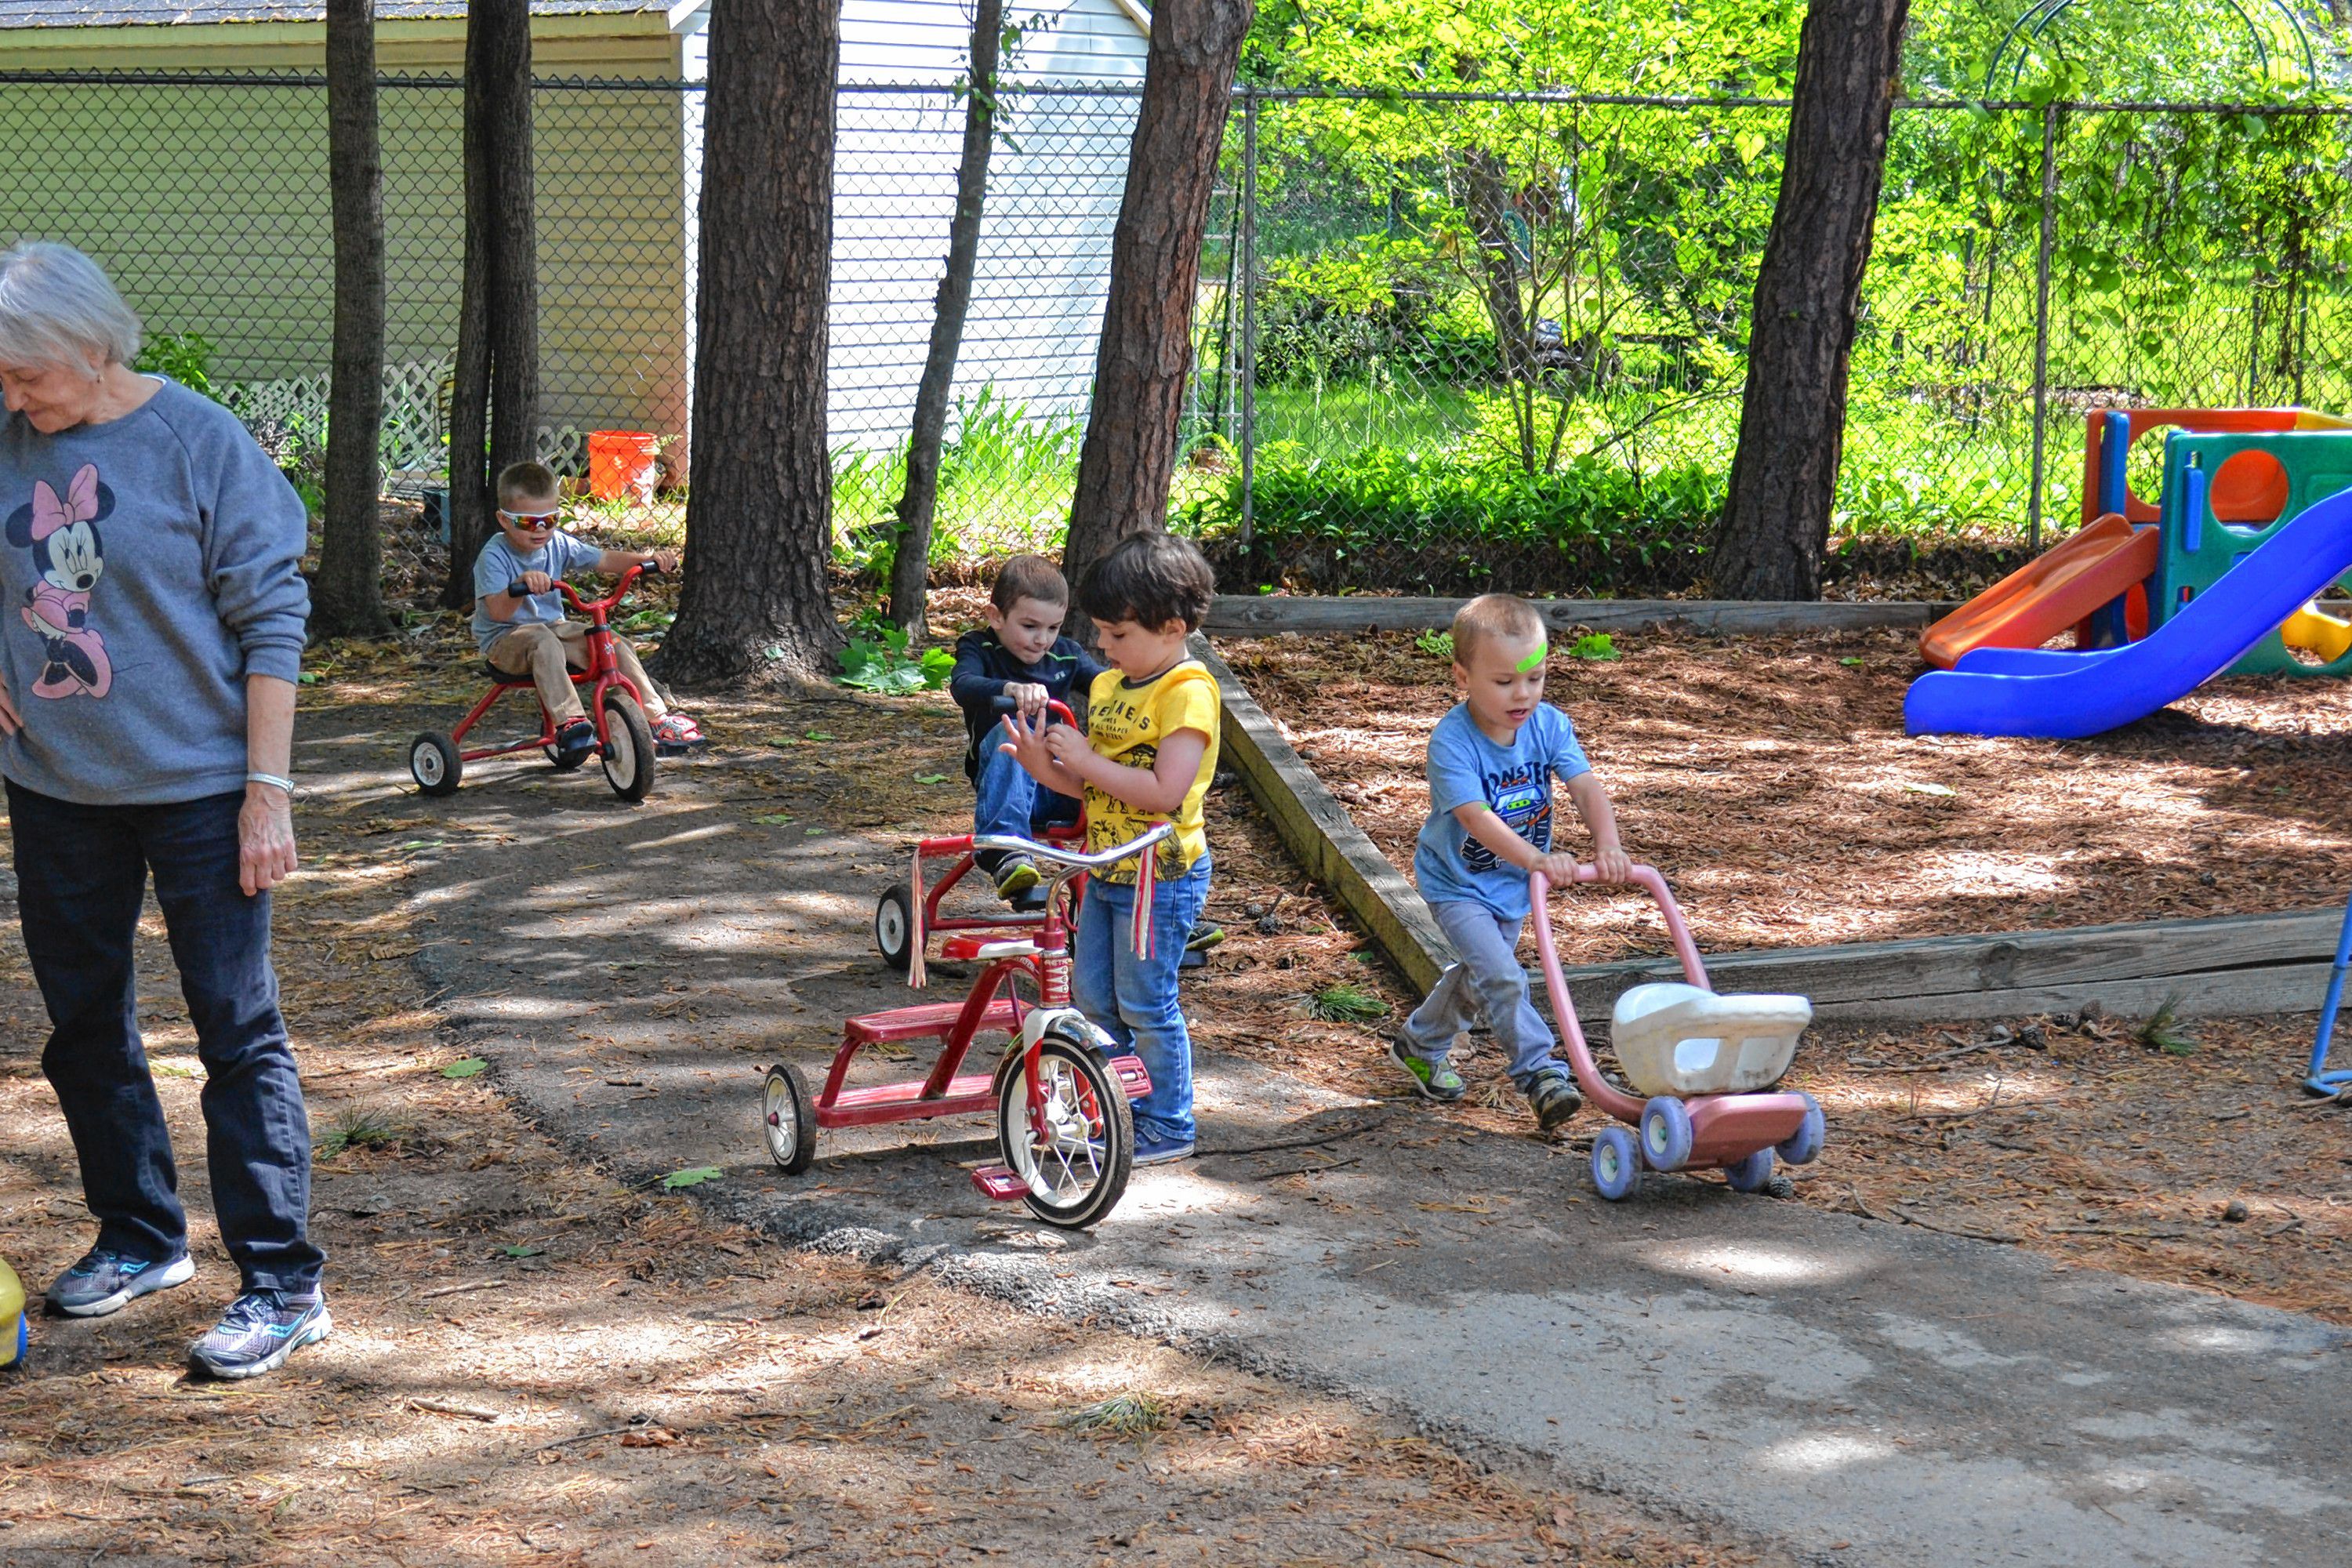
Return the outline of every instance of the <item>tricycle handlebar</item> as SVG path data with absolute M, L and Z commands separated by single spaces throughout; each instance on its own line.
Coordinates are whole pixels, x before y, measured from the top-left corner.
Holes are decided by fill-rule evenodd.
M 572 608 L 587 613 L 601 609 L 608 610 L 617 604 L 640 575 L 659 574 L 657 563 L 635 563 L 620 574 L 611 593 L 601 600 L 584 599 L 567 580 L 558 578 L 551 581 L 551 591 L 558 592 Z M 522 579 L 515 578 L 506 585 L 504 592 L 509 598 L 523 598 L 530 595 L 530 590 Z
M 1049 699 L 1045 708 L 1049 723 L 1056 721 L 1077 727 L 1077 721 L 1072 710 L 1063 702 Z M 999 696 L 992 700 L 992 710 L 998 714 L 1010 715 L 1017 711 L 1018 706 L 1014 699 L 1008 696 Z
M 1176 833 L 1173 823 L 1159 823 L 1131 840 L 1091 855 L 1065 846 L 1038 842 L 1011 835 L 975 835 L 971 842 L 975 850 L 1013 853 L 1052 861 L 1076 870 L 1100 871 L 1160 844 Z

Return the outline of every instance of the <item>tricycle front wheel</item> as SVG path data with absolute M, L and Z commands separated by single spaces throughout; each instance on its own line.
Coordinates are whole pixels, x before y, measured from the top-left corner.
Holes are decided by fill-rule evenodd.
M 621 799 L 633 803 L 643 800 L 654 785 L 656 745 L 649 724 L 637 702 L 625 691 L 609 690 L 603 700 L 605 719 L 602 766 L 609 785 Z
M 1020 1058 L 999 1079 L 998 1131 L 1003 1161 L 1029 1185 L 1024 1202 L 1045 1223 L 1073 1229 L 1089 1226 L 1105 1217 L 1121 1199 L 1131 1173 L 1134 1138 L 1131 1110 L 1124 1090 L 1104 1059 L 1084 1041 L 1051 1029 L 1039 1044 L 1035 1066 L 1042 1090 L 1041 1127 L 1033 1126 L 1029 1110 L 1029 1063 Z
M 434 732 L 421 732 L 413 739 L 409 761 L 413 778 L 423 795 L 435 797 L 449 795 L 458 788 L 463 770 L 462 760 L 455 745 L 446 736 Z

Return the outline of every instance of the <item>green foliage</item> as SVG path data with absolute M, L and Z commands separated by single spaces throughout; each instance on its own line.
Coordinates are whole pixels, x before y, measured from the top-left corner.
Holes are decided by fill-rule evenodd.
M 929 559 L 934 564 L 1055 548 L 1066 526 L 1084 425 L 1076 416 L 1031 416 L 1024 405 L 1005 403 L 985 385 L 969 402 L 960 398 L 950 434 L 942 446 Z M 888 452 L 836 452 L 834 504 L 836 565 L 872 576 L 887 576 L 898 542 L 897 508 L 905 489 L 908 444 L 903 442 Z
M 661 1184 L 667 1191 L 688 1188 L 723 1179 L 725 1173 L 722 1168 L 706 1166 L 677 1170 L 662 1178 Z
M 413 1121 L 386 1113 L 349 1107 L 337 1115 L 328 1129 L 314 1140 L 314 1148 L 320 1159 L 331 1160 L 351 1148 L 373 1149 L 390 1148 L 403 1142 L 415 1131 Z
M 210 374 L 215 347 L 210 341 L 200 333 L 166 331 L 148 334 L 133 364 L 140 372 L 163 374 L 202 395 L 211 397 L 214 390 Z
M 467 1058 L 448 1064 L 441 1069 L 441 1076 L 449 1079 L 465 1079 L 476 1077 L 487 1070 L 488 1064 L 483 1058 Z
M 849 644 L 837 656 L 842 671 L 839 681 L 844 686 L 879 693 L 897 695 L 938 689 L 945 685 L 955 663 L 952 650 L 935 647 L 918 655 L 910 654 L 908 633 L 870 615 L 854 622 Z
M 1432 631 L 1423 633 L 1414 639 L 1414 646 L 1418 651 L 1450 661 L 1455 657 L 1454 638 L 1451 631 Z
M 1390 1005 L 1375 994 L 1349 983 L 1339 983 L 1314 993 L 1306 999 L 1304 1009 L 1308 1016 L 1324 1022 L 1361 1024 L 1373 1022 L 1388 1016 L 1391 1011 Z
M 1590 633 L 1578 637 L 1566 648 L 1569 657 L 1578 659 L 1594 661 L 1615 661 L 1621 657 L 1613 643 L 1612 636 L 1607 633 Z

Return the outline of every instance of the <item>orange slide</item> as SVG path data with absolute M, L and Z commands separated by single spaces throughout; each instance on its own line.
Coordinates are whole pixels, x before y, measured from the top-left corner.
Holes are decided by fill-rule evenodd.
M 1966 653 L 1979 647 L 2035 648 L 2147 578 L 2158 567 L 2161 545 L 2155 527 L 2135 528 L 2121 516 L 2109 512 L 1931 626 L 1921 637 L 1920 650 L 1927 662 L 1948 669 Z

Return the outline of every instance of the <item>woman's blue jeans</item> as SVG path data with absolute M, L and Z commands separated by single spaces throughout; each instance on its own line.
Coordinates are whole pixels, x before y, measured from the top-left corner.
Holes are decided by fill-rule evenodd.
M 1073 950 L 1073 1001 L 1123 1049 L 1140 1058 L 1151 1079 L 1151 1090 L 1132 1105 L 1138 1142 L 1191 1142 L 1195 1135 L 1190 1039 L 1178 998 L 1178 972 L 1188 937 L 1205 903 L 1211 881 L 1211 857 L 1205 852 L 1184 875 L 1155 880 L 1152 906 L 1152 956 L 1144 960 L 1133 952 L 1130 934 L 1137 889 L 1089 878 Z
M 206 1074 L 202 1098 L 213 1201 L 220 1234 L 248 1289 L 309 1290 L 317 1285 L 324 1257 L 307 1237 L 311 1147 L 302 1093 L 280 1012 L 270 953 L 271 898 L 239 888 L 239 792 L 159 805 L 83 805 L 6 785 L 26 947 L 52 1025 L 42 1064 L 62 1108 L 80 1163 L 88 1205 L 100 1226 L 97 1245 L 133 1258 L 162 1262 L 186 1249 L 186 1227 L 169 1133 L 138 1030 L 132 943 L 150 869 Z

